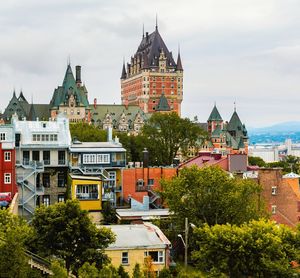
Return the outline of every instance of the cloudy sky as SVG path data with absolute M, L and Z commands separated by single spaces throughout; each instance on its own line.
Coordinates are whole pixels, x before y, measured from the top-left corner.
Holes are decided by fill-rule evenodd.
M 236 100 L 238 113 L 247 126 L 258 127 L 286 121 L 300 121 L 300 0 L 191 0 L 187 1 L 167 0 L 152 1 L 132 0 L 42 0 L 10 0 L 1 2 L 0 11 L 0 109 L 5 109 L 11 97 L 14 88 L 19 92 L 21 88 L 28 99 L 38 103 L 49 103 L 54 89 L 62 83 L 69 55 L 73 69 L 79 63 L 82 67 L 82 78 L 88 89 L 90 103 L 96 97 L 99 103 L 120 103 L 120 78 L 123 56 L 127 61 L 136 50 L 141 39 L 143 22 L 146 31 L 153 32 L 157 13 L 159 30 L 168 47 L 176 58 L 179 43 L 184 70 L 184 98 L 182 110 L 184 116 L 192 118 L 196 115 L 200 121 L 206 121 L 215 101 L 223 118 L 227 120 L 231 115 Z

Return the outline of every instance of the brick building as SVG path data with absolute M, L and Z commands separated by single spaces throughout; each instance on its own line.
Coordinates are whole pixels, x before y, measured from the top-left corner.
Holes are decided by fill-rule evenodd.
M 181 104 L 183 97 L 183 68 L 179 51 L 176 64 L 172 54 L 168 49 L 159 32 L 156 23 L 155 31 L 150 34 L 143 34 L 142 40 L 136 52 L 131 58 L 130 62 L 126 67 L 124 62 L 121 77 L 121 96 L 122 104 L 132 104 L 137 105 L 146 113 L 152 113 L 158 111 L 163 112 L 174 111 L 181 115 Z
M 0 192 L 10 192 L 12 198 L 17 191 L 16 177 L 15 170 L 15 162 L 16 158 L 15 149 L 15 136 L 13 128 L 11 125 L 0 125 Z
M 162 179 L 170 179 L 177 174 L 177 168 L 167 167 L 134 167 L 132 168 L 127 168 L 123 170 L 123 197 L 125 201 L 130 201 L 128 200 L 133 199 L 141 203 L 143 202 L 145 196 L 149 196 L 149 205 L 153 208 L 157 208 L 161 206 L 160 200 L 158 195 L 156 192 L 157 190 L 161 190 L 160 181 Z

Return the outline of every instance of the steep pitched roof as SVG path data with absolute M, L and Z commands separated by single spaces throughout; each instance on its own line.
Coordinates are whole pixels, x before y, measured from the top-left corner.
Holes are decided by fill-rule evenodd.
M 168 49 L 161 36 L 158 30 L 158 28 L 156 28 L 154 32 L 149 35 L 146 32 L 146 36 L 143 36 L 142 40 L 139 46 L 135 55 L 143 57 L 143 53 L 147 55 L 147 62 L 150 68 L 153 67 L 158 67 L 159 65 L 159 58 L 161 51 L 163 51 L 167 59 L 167 63 L 166 64 L 168 68 L 176 68 L 176 64 L 173 58 L 172 54 Z
M 31 121 L 35 121 L 36 120 L 36 116 L 35 109 L 33 104 L 31 104 L 30 109 L 28 116 L 28 120 Z
M 125 79 L 126 78 L 126 74 L 125 63 L 123 62 L 122 72 L 121 77 L 121 79 Z
M 27 115 L 27 111 L 24 110 L 24 108 L 16 96 L 15 91 L 13 92 L 13 96 L 10 101 L 3 114 L 3 119 L 6 121 L 11 119 L 12 115 L 17 114 L 19 118 L 26 117 Z
M 73 94 L 75 98 L 76 102 L 76 106 L 83 106 L 88 107 L 89 105 L 88 100 L 86 96 L 85 91 L 86 90 L 85 86 L 77 86 L 70 64 L 67 67 L 62 86 L 60 86 L 56 89 L 54 91 L 52 99 L 50 103 L 52 108 L 57 107 L 64 105 L 67 105 L 68 100 L 71 94 Z
M 222 118 L 215 104 L 213 108 L 213 109 L 208 119 L 208 121 L 222 121 Z
M 180 70 L 183 71 L 183 69 L 181 59 L 180 52 L 178 52 L 177 63 L 177 65 L 176 70 Z
M 24 102 L 28 103 L 28 102 L 23 94 L 23 92 L 21 91 L 19 96 L 18 99 L 20 102 Z
M 230 131 L 242 131 L 243 129 L 243 125 L 236 111 L 233 112 L 235 113 L 233 113 L 231 118 L 227 126 L 227 130 Z
M 155 110 L 158 111 L 171 111 L 171 109 L 168 103 L 167 99 L 164 94 L 164 93 L 160 96 L 159 100 L 158 105 L 157 105 Z

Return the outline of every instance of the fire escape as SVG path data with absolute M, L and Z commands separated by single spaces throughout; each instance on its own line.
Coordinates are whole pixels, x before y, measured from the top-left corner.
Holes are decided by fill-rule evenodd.
M 21 208 L 23 217 L 26 214 L 30 216 L 33 215 L 36 205 L 37 197 L 44 194 L 44 187 L 41 185 L 37 185 L 36 180 L 37 174 L 44 172 L 44 166 L 43 162 L 23 160 L 23 163 L 16 163 L 17 167 L 17 183 L 20 189 L 21 189 L 19 203 L 19 207 Z
M 136 191 L 139 192 L 148 192 L 149 199 L 149 203 L 150 207 L 154 208 L 156 209 L 161 208 L 161 204 L 157 203 L 157 200 L 161 199 L 159 193 L 153 190 L 151 185 L 145 185 L 143 179 L 139 179 L 137 182 Z

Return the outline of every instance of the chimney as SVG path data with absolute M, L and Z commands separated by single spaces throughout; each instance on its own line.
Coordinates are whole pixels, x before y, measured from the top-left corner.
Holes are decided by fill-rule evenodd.
M 109 127 L 107 129 L 107 142 L 112 142 L 113 141 L 112 136 L 112 129 L 113 128 Z
M 149 153 L 147 149 L 148 148 L 144 148 L 143 153 L 143 168 L 148 168 L 149 166 Z
M 76 83 L 77 85 L 81 85 L 81 66 L 77 65 L 76 68 Z
M 94 98 L 94 109 L 96 109 L 97 103 L 97 98 Z

